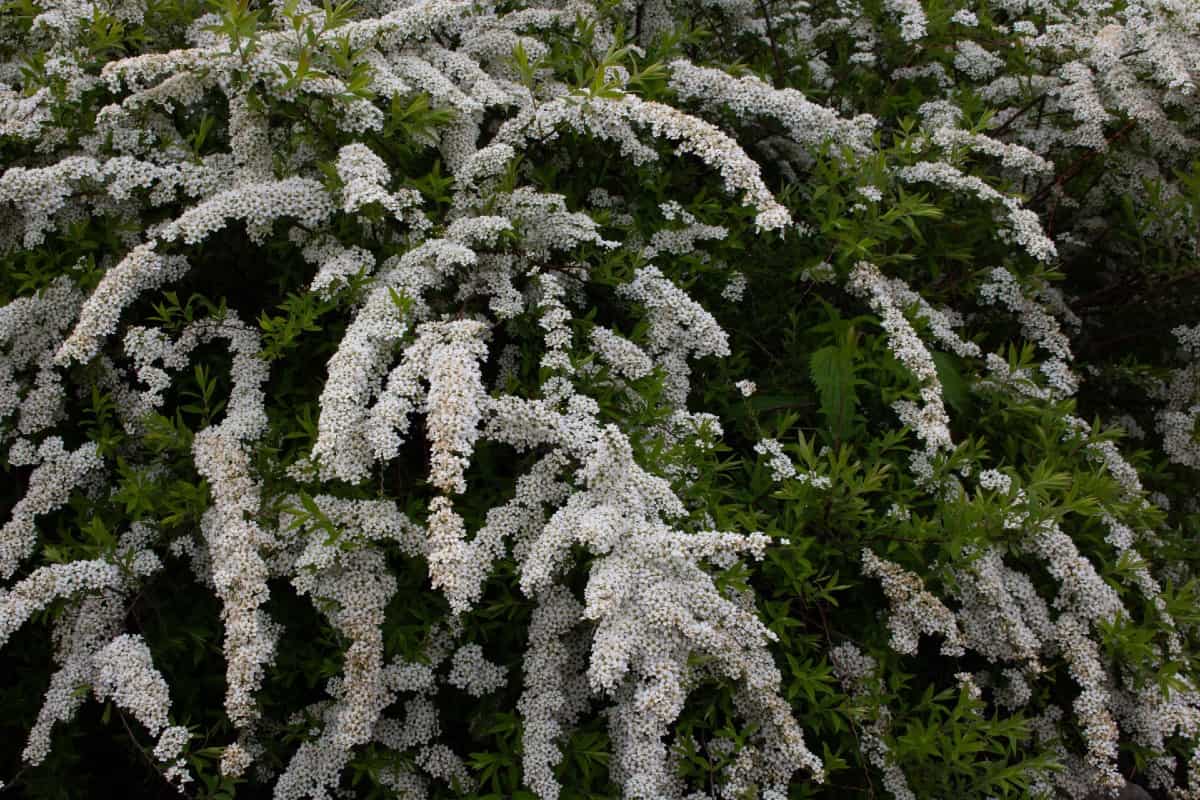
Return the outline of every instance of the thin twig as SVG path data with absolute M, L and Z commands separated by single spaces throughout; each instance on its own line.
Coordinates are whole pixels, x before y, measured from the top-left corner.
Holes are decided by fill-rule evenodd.
M 22 777 L 28 768 L 23 766 L 9 781 L 0 784 L 0 793 L 2 793 L 16 788 L 20 783 Z
M 1043 94 L 1033 98 L 1031 101 L 1021 108 L 1007 120 L 997 128 L 988 133 L 992 136 L 997 136 L 1004 133 L 1013 123 L 1026 113 L 1031 110 L 1040 103 L 1044 103 L 1047 95 Z
M 1102 151 L 1096 150 L 1090 150 L 1078 159 L 1062 173 L 1038 192 L 1033 199 L 1034 204 L 1043 199 L 1056 187 L 1061 187 L 1077 174 Z M 1106 145 L 1111 145 L 1127 134 L 1136 124 L 1136 120 L 1131 119 L 1115 133 L 1106 139 Z
M 759 7 L 764 17 L 767 37 L 769 42 L 775 68 L 775 88 L 783 88 L 784 78 L 785 73 L 779 53 L 770 13 L 767 4 L 764 0 L 758 0 Z
M 131 728 L 122 710 L 114 705 L 118 716 L 121 720 L 123 726 L 134 746 L 156 773 L 173 789 L 181 788 L 172 783 L 167 777 L 164 771 L 157 762 L 153 760 L 145 748 L 140 743 Z
M 851 715 L 848 713 L 846 717 L 856 742 L 856 748 L 863 763 L 866 764 L 867 760 L 862 748 L 857 725 Z M 822 604 L 818 602 L 816 605 L 819 612 L 829 648 L 832 649 L 833 645 L 832 638 L 825 612 Z M 867 780 L 869 791 L 872 797 L 876 795 L 874 784 L 870 772 L 870 768 L 868 767 L 864 770 L 864 774 Z

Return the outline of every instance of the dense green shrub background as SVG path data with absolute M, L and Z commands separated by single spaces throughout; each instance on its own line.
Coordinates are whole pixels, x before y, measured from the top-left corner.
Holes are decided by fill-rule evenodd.
M 918 575 L 939 598 L 951 596 L 951 566 L 985 543 L 1012 546 L 1012 559 L 1052 599 L 1054 580 L 1003 523 L 1010 499 L 982 490 L 947 498 L 917 486 L 907 462 L 920 443 L 897 423 L 890 403 L 917 388 L 867 304 L 841 288 L 854 265 L 865 260 L 904 280 L 932 304 L 970 314 L 964 336 L 1026 368 L 1042 360 L 1010 312 L 977 301 L 991 267 L 1005 266 L 1032 292 L 1044 282 L 1058 288 L 1084 324 L 1070 337 L 1082 386 L 1074 398 L 1049 401 L 978 389 L 983 360 L 935 354 L 957 448 L 936 476 L 963 482 L 983 468 L 1002 468 L 1025 493 L 1031 519 L 1055 519 L 1120 595 L 1132 618 L 1103 634 L 1102 651 L 1124 681 L 1176 689 L 1198 677 L 1198 474 L 1166 458 L 1154 433 L 1155 406 L 1144 387 L 1185 364 L 1170 331 L 1198 322 L 1200 163 L 1184 159 L 1088 208 L 1092 237 L 1042 265 L 999 236 L 995 207 L 958 193 L 897 181 L 895 171 L 922 159 L 917 109 L 941 93 L 933 80 L 890 81 L 885 70 L 854 63 L 847 35 L 834 32 L 815 42 L 833 72 L 828 86 L 786 50 L 790 3 L 773 2 L 778 25 L 765 37 L 739 32 L 717 4 L 680 4 L 676 29 L 634 48 L 639 6 L 595 5 L 595 18 L 543 35 L 551 51 L 537 67 L 573 87 L 614 94 L 604 69 L 620 64 L 633 76 L 625 91 L 688 109 L 669 88 L 665 65 L 680 57 L 795 89 L 848 117 L 868 113 L 879 120 L 872 154 L 857 157 L 830 141 L 795 176 L 760 157 L 765 182 L 808 231 L 760 232 L 708 167 L 660 142 L 661 162 L 636 167 L 614 145 L 569 131 L 526 150 L 510 181 L 565 196 L 569 209 L 591 209 L 608 240 L 646 239 L 666 225 L 658 204 L 676 198 L 700 221 L 727 227 L 728 236 L 686 256 L 658 255 L 653 263 L 712 313 L 729 334 L 732 356 L 695 364 L 690 408 L 715 414 L 725 431 L 716 447 L 666 450 L 652 432 L 665 415 L 658 373 L 632 384 L 647 402 L 639 413 L 621 401 L 604 371 L 577 383 L 634 442 L 638 462 L 661 475 L 684 463 L 696 471 L 674 483 L 696 521 L 709 517 L 716 529 L 761 530 L 777 540 L 763 561 L 740 564 L 717 576 L 718 586 L 752 589 L 795 713 L 829 777 L 823 785 L 798 772 L 790 797 L 885 796 L 880 773 L 861 752 L 860 732 L 885 705 L 892 713 L 887 745 L 917 798 L 1027 797 L 1036 771 L 1060 767 L 1058 750 L 1033 736 L 1028 720 L 1051 703 L 1068 710 L 1078 690 L 1063 660 L 1048 660 L 1027 709 L 1011 711 L 961 689 L 955 674 L 995 669 L 982 655 L 943 657 L 936 637 L 924 637 L 915 657 L 888 648 L 887 598 L 860 565 L 864 547 Z M 280 220 L 260 247 L 237 221 L 187 253 L 192 268 L 184 278 L 137 301 L 121 318 L 179 333 L 188 321 L 232 309 L 259 328 L 271 371 L 266 393 L 271 424 L 255 463 L 269 499 L 297 490 L 394 499 L 419 520 L 433 497 L 420 421 L 399 458 L 362 485 L 296 483 L 283 469 L 313 446 L 325 363 L 336 350 L 365 284 L 358 280 L 326 301 L 305 291 L 313 270 L 288 239 L 289 220 Z M 67 419 L 56 428 L 70 448 L 94 440 L 112 471 L 111 497 L 74 496 L 68 506 L 40 518 L 36 566 L 112 555 L 116 537 L 134 520 L 152 520 L 171 536 L 195 529 L 211 498 L 190 457 L 191 436 L 220 417 L 230 388 L 228 354 L 206 345 L 175 380 L 144 439 L 125 433 L 91 365 L 67 369 Z M 0 772 L 9 795 L 39 799 L 173 796 L 157 769 L 145 731 L 112 704 L 85 703 L 76 721 L 56 728 L 52 754 L 37 768 L 22 767 L 19 756 L 53 668 L 50 625 L 65 605 L 60 601 L 19 630 L 0 654 Z M 194 580 L 187 560 L 168 557 L 127 608 L 126 630 L 143 635 L 171 689 L 173 720 L 191 729 L 189 797 L 268 797 L 270 783 L 221 778 L 216 763 L 234 732 L 223 710 L 225 685 L 219 601 Z M 533 601 L 519 593 L 515 561 L 497 562 L 478 606 L 463 618 L 463 636 L 509 670 L 508 687 L 479 700 L 445 685 L 437 694 L 444 740 L 468 761 L 480 798 L 530 798 L 521 771 L 520 673 Z M 351 136 L 340 130 L 337 104 L 304 96 L 291 101 L 256 93 L 273 126 L 301 123 L 288 146 L 312 148 L 326 165 L 353 139 L 383 156 L 400 185 L 417 189 L 435 226 L 446 221 L 453 184 L 430 137 L 451 117 L 422 94 L 385 102 L 385 129 Z M 308 726 L 288 723 L 290 713 L 324 697 L 324 682 L 341 671 L 344 643 L 307 599 L 278 579 L 265 609 L 286 628 L 259 698 L 267 728 L 265 766 L 283 767 Z M 960 151 L 946 160 L 1027 201 L 1049 231 L 1079 228 L 1067 198 L 1083 198 L 1128 156 L 1150 153 L 1149 133 L 1115 119 L 1107 153 L 1062 146 L 1054 154 L 1056 173 L 1041 185 L 1009 185 L 992 160 Z M 80 62 L 94 72 L 116 58 L 186 46 L 185 27 L 208 10 L 242 36 L 283 23 L 283 8 L 164 0 L 148 4 L 142 24 L 123 23 L 97 6 Z M 126 247 L 120 218 L 97 215 L 66 225 L 37 247 L 0 255 L 0 304 L 34 293 L 66 273 L 88 292 Z M 30 20 L 46 7 L 15 0 L 0 10 L 0 57 L 22 63 L 21 92 L 47 87 L 69 151 L 113 97 L 103 84 L 72 100 L 47 65 Z M 637 249 L 581 246 L 572 257 L 590 268 L 584 311 L 572 320 L 577 364 L 595 359 L 585 345 L 593 323 L 645 338 L 639 314 L 614 293 L 644 262 Z M 393 551 L 387 557 L 400 585 L 384 626 L 386 654 L 416 658 L 432 625 L 450 613 L 444 596 L 430 587 L 424 562 Z M 881 34 L 875 53 L 885 65 L 951 64 L 960 31 L 948 19 L 964 2 L 924 2 L 930 28 L 919 49 L 904 41 L 881 3 L 862 3 Z M 604 717 L 594 713 L 565 739 L 558 774 L 565 798 L 614 798 Z M 456 508 L 473 531 L 536 459 L 486 442 L 477 448 Z M 1171 660 L 1161 657 L 1168 626 L 1130 582 L 1129 568 L 1105 542 L 1104 513 L 1155 535 L 1142 545 L 1186 649 Z M 696 688 L 676 728 L 677 742 L 744 738 L 727 684 Z M 538 319 L 531 312 L 496 332 L 490 351 L 515 343 L 521 356 L 507 390 L 535 397 L 540 384 Z M 172 120 L 198 157 L 228 148 L 227 104 L 215 93 Z M 1069 415 L 1096 421 L 1092 441 L 1116 441 L 1147 490 L 1132 499 L 1067 429 Z M 867 696 L 853 697 L 832 674 L 829 652 L 846 641 L 875 657 L 884 680 Z M 832 481 L 828 491 L 794 480 L 777 483 L 753 445 L 765 436 L 780 440 L 797 465 Z M 390 797 L 375 777 L 395 757 L 372 744 L 357 751 L 342 782 L 363 797 Z M 1003 12 L 980 7 L 980 36 L 1018 77 L 1051 68 L 1020 49 L 991 43 L 986 26 L 1005 24 Z M 700 749 L 682 760 L 681 770 L 697 791 L 712 788 L 723 766 Z M 965 79 L 952 91 L 970 126 L 985 132 L 992 109 Z M 723 126 L 746 146 L 782 131 L 769 120 L 746 121 L 727 114 Z M 0 168 L 43 161 L 34 143 L 0 135 Z M 5 463 L 0 510 L 22 498 L 32 468 Z M 1124 741 L 1118 762 L 1123 775 L 1142 781 L 1148 755 Z M 368 241 L 361 218 L 339 214 L 331 229 L 342 242 Z M 597 188 L 625 198 L 629 220 L 590 207 Z M 353 56 L 328 49 L 313 54 L 324 68 L 353 74 Z M 740 303 L 722 298 L 732 268 L 745 273 L 748 286 Z M 590 556 L 580 551 L 567 582 L 581 593 Z M 398 238 L 370 246 L 381 260 L 410 246 Z M 617 33 L 606 55 L 593 48 L 597 26 Z M 182 204 L 148 210 L 142 223 L 177 216 Z M 825 261 L 837 278 L 821 284 L 803 276 Z M 1117 424 L 1127 414 L 1149 433 L 1132 440 Z M 1168 744 L 1185 762 L 1195 745 L 1182 738 Z M 882 201 L 856 206 L 869 185 L 881 189 Z M 1082 753 L 1081 733 L 1067 728 L 1066 749 Z M 758 386 L 749 398 L 733 387 L 746 378 Z M 483 372 L 490 383 L 500 370 L 493 357 Z M 438 783 L 434 797 L 464 796 Z M 1195 111 L 1174 111 L 1185 128 Z M 474 299 L 459 314 L 486 310 Z

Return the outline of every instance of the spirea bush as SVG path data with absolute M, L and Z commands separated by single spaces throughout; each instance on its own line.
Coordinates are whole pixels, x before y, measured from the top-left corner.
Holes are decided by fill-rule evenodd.
M 857 797 L 931 800 L 1113 797 L 1137 784 L 1160 798 L 1200 798 L 1200 9 L 1194 0 L 366 0 L 319 6 L 305 0 L 8 0 L 0 12 L 0 712 L 4 792 L 20 798 L 429 798 L 762 800 Z

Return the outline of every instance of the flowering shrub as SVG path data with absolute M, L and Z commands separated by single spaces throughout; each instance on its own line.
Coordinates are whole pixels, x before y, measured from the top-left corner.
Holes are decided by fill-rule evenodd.
M 147 796 L 315 798 L 1039 798 L 1113 796 L 1131 781 L 1166 797 L 1200 798 L 1200 292 L 1200 7 L 1189 0 L 727 0 L 483 1 L 9 0 L 0 12 L 0 619 L 4 789 L 24 797 Z

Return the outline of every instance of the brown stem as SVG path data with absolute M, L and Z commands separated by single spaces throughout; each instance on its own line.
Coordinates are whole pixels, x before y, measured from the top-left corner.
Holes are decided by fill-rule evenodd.
M 1012 116 L 997 128 L 989 132 L 989 135 L 996 136 L 1003 134 L 1010 126 L 1026 113 L 1031 110 L 1040 103 L 1044 103 L 1046 95 L 1042 94 L 1033 98 L 1029 103 L 1022 107 Z
M 1061 187 L 1076 175 L 1102 151 L 1096 150 L 1090 150 L 1078 159 L 1062 173 L 1057 176 L 1053 181 L 1042 188 L 1033 199 L 1034 203 L 1041 201 L 1056 187 Z M 1122 138 L 1134 128 L 1136 121 L 1131 119 L 1116 132 L 1106 139 L 1106 145 L 1110 145 Z
M 10 780 L 0 785 L 0 793 L 16 789 L 20 784 L 20 780 L 28 768 L 23 766 Z
M 769 9 L 765 0 L 758 0 L 759 7 L 764 17 L 767 35 L 775 67 L 775 88 L 783 88 L 785 74 L 779 53 Z
M 124 713 L 120 708 L 116 708 L 117 714 L 133 745 L 156 773 L 160 775 L 166 783 L 174 789 L 179 788 L 172 784 L 159 764 L 152 759 L 146 749 L 139 743 L 137 738 L 129 725 Z
M 1123 334 L 1093 343 L 1087 343 L 1086 348 L 1089 352 L 1098 353 L 1104 353 L 1112 349 L 1114 345 L 1121 344 L 1145 336 L 1163 333 L 1170 329 L 1166 325 L 1156 327 L 1136 329 Z M 1167 325 L 1173 326 L 1174 322 Z
M 1095 304 L 1097 300 L 1114 294 L 1127 296 L 1137 289 L 1137 285 L 1125 283 L 1102 288 L 1092 292 L 1078 299 L 1074 304 L 1076 308 L 1089 307 Z M 1148 295 L 1143 295 L 1141 299 L 1157 296 L 1181 283 L 1200 277 L 1200 270 L 1195 270 L 1177 275 L 1155 286 Z

